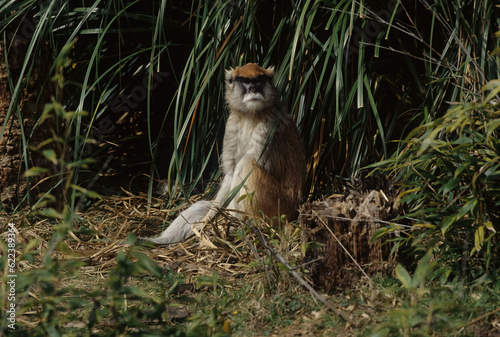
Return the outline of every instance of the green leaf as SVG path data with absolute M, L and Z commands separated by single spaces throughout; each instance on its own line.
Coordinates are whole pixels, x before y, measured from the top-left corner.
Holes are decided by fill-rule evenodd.
M 49 208 L 41 211 L 39 212 L 48 217 L 60 219 L 62 220 L 64 218 L 63 214 L 58 212 L 54 209 L 53 208 Z
M 496 119 L 494 119 L 490 121 L 486 124 L 487 136 L 488 138 L 491 137 L 492 133 L 500 126 L 500 118 Z
M 57 160 L 57 156 L 54 150 L 52 149 L 46 149 L 42 151 L 43 156 L 48 160 L 54 164 L 57 165 L 58 161 Z
M 457 220 L 458 219 L 462 218 L 465 214 L 470 213 L 473 215 L 473 210 L 477 204 L 478 200 L 474 197 L 474 198 L 465 204 L 460 210 L 457 216 Z
M 452 215 L 445 218 L 441 227 L 441 232 L 443 236 L 444 236 L 449 227 L 455 222 L 458 217 L 457 213 Z
M 101 196 L 97 193 L 93 191 L 89 190 L 86 189 L 80 186 L 73 184 L 69 185 L 75 190 L 80 192 L 87 197 L 92 198 L 100 198 Z
M 489 222 L 485 222 L 484 225 L 486 228 L 494 233 L 496 233 L 496 231 L 491 221 L 487 221 Z
M 143 290 L 137 287 L 127 286 L 126 287 L 122 287 L 120 290 L 120 293 L 124 294 L 128 294 L 136 296 L 140 298 L 144 298 L 147 297 L 147 293 Z
M 426 281 L 432 270 L 433 265 L 429 262 L 432 256 L 432 250 L 428 250 L 428 251 L 421 260 L 418 265 L 415 271 L 415 273 L 413 279 L 412 286 L 415 287 L 419 286 L 422 287 L 424 286 Z
M 443 195 L 445 195 L 449 193 L 450 191 L 454 190 L 460 181 L 461 179 L 462 178 L 458 176 L 448 180 L 448 181 L 443 187 Z
M 37 176 L 43 173 L 45 173 L 49 172 L 49 170 L 45 168 L 39 167 L 33 167 L 24 172 L 24 177 L 28 177 Z
M 466 168 L 468 164 L 464 163 L 463 163 L 461 164 L 460 164 L 458 168 L 455 170 L 454 177 L 455 178 L 459 177 L 459 176 Z M 445 194 L 446 194 L 446 192 L 442 192 Z
M 485 102 L 489 102 L 491 100 L 499 93 L 500 93 L 500 80 L 498 79 L 488 82 L 483 88 L 483 92 L 484 91 L 492 90 L 484 100 Z
M 143 253 L 135 251 L 133 255 L 139 260 L 136 263 L 140 266 L 145 270 L 158 277 L 161 277 L 161 269 L 156 262 Z
M 411 289 L 412 287 L 412 278 L 406 269 L 400 264 L 398 264 L 395 269 L 396 278 L 402 283 L 403 287 L 407 289 Z
M 374 242 L 382 237 L 387 234 L 388 230 L 387 226 L 379 229 L 375 232 L 370 240 L 370 244 L 374 243 Z
M 287 272 L 291 270 L 290 268 L 283 264 L 278 262 L 277 265 L 279 269 L 283 271 L 287 271 Z
M 481 251 L 482 248 L 484 243 L 484 236 L 485 232 L 484 230 L 485 226 L 479 226 L 476 230 L 474 236 L 474 248 L 471 252 L 471 256 L 474 252 L 478 252 Z
M 166 296 L 167 298 L 174 294 L 176 291 L 178 287 L 179 282 L 177 281 L 175 281 L 172 285 L 167 291 Z
M 413 228 L 423 228 L 430 229 L 434 230 L 436 227 L 437 226 L 429 223 L 418 223 L 414 225 L 413 224 Z

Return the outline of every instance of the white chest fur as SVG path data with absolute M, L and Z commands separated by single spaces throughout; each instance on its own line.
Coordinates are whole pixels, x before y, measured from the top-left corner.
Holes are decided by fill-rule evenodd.
M 261 157 L 268 134 L 270 133 L 267 124 L 252 118 L 239 117 L 241 118 L 235 118 L 233 125 L 233 132 L 237 136 L 233 138 L 236 143 L 228 146 L 234 146 L 232 156 L 235 163 L 237 163 L 244 157 L 251 157 L 257 160 Z

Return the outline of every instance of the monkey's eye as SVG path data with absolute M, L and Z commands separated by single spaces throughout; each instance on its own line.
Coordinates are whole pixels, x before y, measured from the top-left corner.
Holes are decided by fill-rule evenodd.
M 253 79 L 238 76 L 237 78 L 236 76 L 236 80 L 240 83 L 244 84 L 248 84 L 252 83 Z
M 237 81 L 242 84 L 252 84 L 256 86 L 260 86 L 266 81 L 266 77 L 264 76 L 260 76 L 256 78 L 251 78 L 241 77 L 239 76 L 235 78 L 236 80 Z

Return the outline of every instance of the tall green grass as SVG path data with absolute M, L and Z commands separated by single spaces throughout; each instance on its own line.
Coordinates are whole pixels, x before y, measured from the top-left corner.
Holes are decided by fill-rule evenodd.
M 145 2 L 136 0 L 75 3 L 20 1 L 2 6 L 0 28 L 6 53 L 13 51 L 9 34 L 22 35 L 24 18 L 34 25 L 19 76 L 11 78 L 12 98 L 8 118 L 20 118 L 18 103 L 40 54 L 48 53 L 56 60 L 64 46 L 77 39 L 72 55 L 73 68 L 67 72 L 63 99 L 69 110 L 90 112 L 88 116 L 75 119 L 74 132 L 99 142 L 85 152 L 85 141 L 78 137 L 73 137 L 74 160 L 89 153 L 102 158 L 94 171 L 100 171 L 110 147 L 108 141 L 118 140 L 116 132 L 106 133 L 101 122 L 113 114 L 114 101 L 118 96 L 132 99 L 137 77 L 150 76 L 144 88 L 148 93 L 141 102 L 141 135 L 134 137 L 148 145 L 137 160 L 150 162 L 148 194 L 153 194 L 154 179 L 167 177 L 171 192 L 180 187 L 186 197 L 204 182 L 214 182 L 220 174 L 215 159 L 223 148 L 220 141 L 227 115 L 223 98 L 225 69 L 250 62 L 277 66 L 276 82 L 286 108 L 294 116 L 306 146 L 309 172 L 307 191 L 316 195 L 342 189 L 344 179 L 356 177 L 363 166 L 391 156 L 402 146 L 395 141 L 404 138 L 412 128 L 443 114 L 451 102 L 459 101 L 478 91 L 488 80 L 498 76 L 498 68 L 491 52 L 496 45 L 491 28 L 499 22 L 498 10 L 491 0 L 468 4 L 440 1 L 398 2 L 313 1 L 277 3 L 270 2 L 198 1 L 183 3 L 164 1 Z M 170 71 L 169 85 L 174 91 L 161 109 L 154 109 L 154 73 Z M 29 152 L 29 138 L 25 134 L 24 148 Z M 190 38 L 182 42 L 178 36 L 180 31 Z M 33 164 L 24 159 L 24 170 Z M 158 167 L 166 163 L 169 170 L 163 171 Z M 77 172 L 74 176 L 75 183 L 82 179 Z M 179 46 L 188 53 L 179 53 Z M 6 121 L 0 133 L 5 133 Z M 169 152 L 164 151 L 167 141 Z

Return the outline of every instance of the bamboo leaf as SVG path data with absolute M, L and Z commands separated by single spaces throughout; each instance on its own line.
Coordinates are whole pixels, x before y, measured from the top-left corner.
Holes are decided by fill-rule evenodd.
M 494 233 L 496 233 L 496 231 L 491 221 L 487 221 L 489 222 L 485 222 L 484 225 L 488 230 Z
M 429 276 L 433 266 L 430 262 L 430 260 L 432 256 L 432 250 L 429 250 L 424 256 L 419 263 L 415 271 L 415 273 L 412 282 L 412 286 L 415 287 L 423 287 L 428 277 Z
M 44 157 L 55 165 L 59 164 L 58 163 L 58 158 L 56 152 L 52 149 L 46 149 L 42 151 L 42 153 Z
M 472 216 L 473 210 L 477 204 L 478 202 L 479 201 L 475 198 L 473 198 L 473 199 L 469 201 L 463 206 L 461 208 L 458 214 L 457 219 L 458 219 L 462 218 L 465 214 L 470 213 L 471 213 Z
M 485 226 L 479 226 L 476 230 L 474 236 L 474 249 L 472 249 L 471 254 L 471 255 L 475 252 L 477 252 L 481 251 L 482 248 L 484 243 L 484 231 Z
M 63 214 L 56 211 L 56 210 L 52 208 L 48 208 L 41 211 L 40 212 L 45 216 L 53 218 L 61 219 L 61 221 L 64 217 Z
M 435 129 L 430 132 L 423 140 L 419 150 L 416 155 L 420 155 L 428 149 L 435 141 L 435 139 L 439 133 L 443 130 L 444 126 L 440 125 L 440 126 L 435 127 Z
M 451 225 L 457 220 L 458 216 L 459 215 L 456 214 L 449 216 L 444 219 L 442 224 L 441 227 L 441 232 L 443 236 L 444 236 Z
M 401 282 L 404 288 L 409 289 L 407 290 L 412 289 L 412 278 L 406 269 L 400 264 L 398 264 L 395 269 L 396 278 Z
M 33 167 L 24 172 L 24 176 L 27 177 L 37 176 L 43 173 L 45 173 L 49 172 L 49 170 L 45 168 L 39 167 Z

